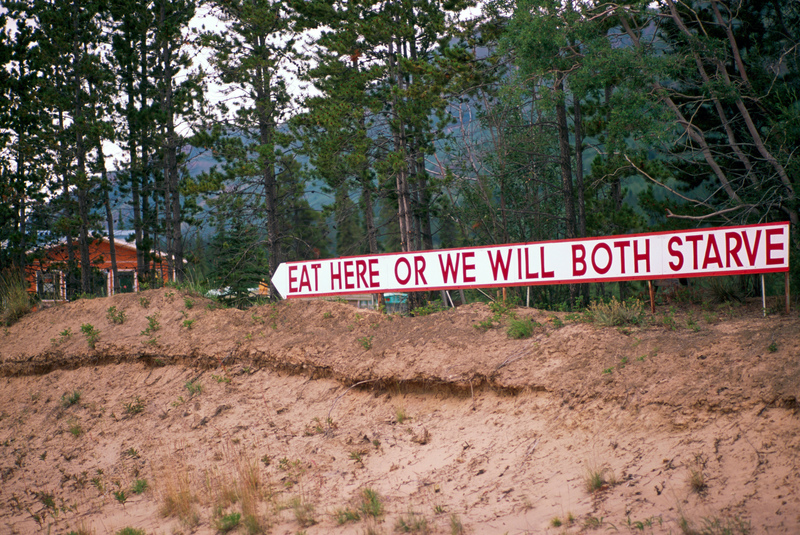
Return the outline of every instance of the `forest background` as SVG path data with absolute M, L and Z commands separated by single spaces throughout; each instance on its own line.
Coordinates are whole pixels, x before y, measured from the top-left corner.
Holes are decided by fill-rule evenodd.
M 798 208 L 800 125 L 800 3 L 777 0 L 674 0 L 609 2 L 568 0 L 349 0 L 33 0 L 3 3 L 0 44 L 0 268 L 22 272 L 46 240 L 65 239 L 69 245 L 68 285 L 92 293 L 91 239 L 128 229 L 136 245 L 141 282 L 154 284 L 152 250 L 164 253 L 174 281 L 200 280 L 244 294 L 284 261 L 486 244 L 522 242 L 773 221 L 792 222 L 792 279 L 800 281 Z M 578 306 L 613 291 L 624 298 L 634 289 L 621 285 L 535 287 L 531 301 L 540 306 Z M 736 281 L 745 292 L 759 291 L 753 280 Z

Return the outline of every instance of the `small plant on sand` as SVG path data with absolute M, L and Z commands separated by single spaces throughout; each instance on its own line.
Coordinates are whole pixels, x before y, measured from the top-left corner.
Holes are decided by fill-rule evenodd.
M 534 328 L 539 324 L 530 319 L 512 319 L 509 324 L 507 331 L 508 338 L 519 339 L 529 338 L 533 333 Z
M 704 473 L 700 467 L 695 468 L 690 468 L 688 481 L 690 489 L 694 492 L 698 494 L 703 494 L 707 490 L 707 486 L 706 479 Z
M 131 415 L 135 415 L 140 413 L 145 410 L 146 402 L 137 395 L 134 399 L 128 402 L 124 403 L 124 410 L 126 414 Z
M 75 390 L 71 393 L 64 393 L 61 398 L 61 407 L 67 408 L 76 404 L 80 401 L 81 395 L 81 391 Z
M 185 386 L 189 392 L 191 396 L 202 393 L 202 385 L 195 379 L 185 382 Z
M 80 437 L 83 432 L 82 426 L 80 424 L 78 420 L 74 419 L 70 419 L 68 422 L 68 429 L 70 433 L 76 438 Z
M 107 318 L 111 323 L 116 324 L 123 324 L 125 320 L 126 315 L 124 310 L 118 310 L 116 306 L 110 306 L 107 311 Z
M 404 408 L 398 407 L 395 410 L 395 415 L 396 421 L 398 424 L 402 424 L 403 422 L 409 418 Z
M 237 512 L 226 514 L 219 517 L 214 523 L 217 530 L 222 533 L 227 533 L 237 528 L 241 521 L 241 514 Z
M 165 478 L 161 505 L 159 511 L 163 517 L 175 516 L 179 518 L 184 525 L 192 527 L 198 524 L 199 520 L 199 516 L 194 505 L 197 501 L 197 497 L 192 491 L 192 484 L 187 473 L 183 472 L 178 472 L 177 469 L 168 470 Z
M 606 488 L 614 483 L 614 479 L 609 468 L 603 468 L 587 467 L 584 473 L 584 482 L 586 490 L 591 494 L 595 493 Z
M 141 296 L 139 299 L 140 306 L 142 306 L 142 308 L 149 308 L 150 304 L 150 299 L 144 296 Z
M 359 510 L 364 516 L 369 517 L 377 518 L 382 516 L 384 512 L 382 501 L 380 495 L 372 489 L 367 487 L 362 489 L 361 492 Z
M 115 535 L 146 535 L 145 529 L 138 529 L 130 527 L 126 527 L 118 531 L 117 531 Z
M 139 495 L 144 493 L 149 487 L 148 483 L 146 479 L 136 479 L 132 485 L 130 491 L 134 494 Z
M 738 518 L 739 517 L 721 519 L 716 517 L 711 517 L 703 518 L 699 526 L 695 526 L 693 522 L 682 515 L 678 521 L 678 525 L 681 531 L 684 535 L 749 535 L 751 532 L 751 527 L 749 523 Z
M 186 309 L 190 309 L 193 308 L 194 304 L 194 302 L 191 298 L 187 297 L 185 297 L 184 300 L 184 305 Z
M 450 531 L 451 535 L 461 535 L 465 533 L 465 530 L 459 516 L 454 513 L 450 515 Z
M 196 320 L 185 319 L 182 324 L 187 330 L 191 330 L 193 325 L 193 324 Z
M 777 343 L 773 341 L 767 348 L 770 353 L 772 353 L 777 352 L 778 348 L 778 347 Z
M 297 496 L 290 500 L 289 504 L 299 525 L 302 527 L 308 527 L 318 523 L 315 517 L 315 509 L 314 505 L 304 500 L 301 497 Z
M 334 517 L 338 525 L 342 525 L 351 522 L 358 522 L 361 518 L 359 512 L 352 509 L 348 507 L 349 508 L 343 509 L 337 509 L 334 513 Z
M 430 533 L 427 520 L 425 517 L 419 514 L 410 511 L 407 513 L 399 517 L 396 522 L 394 527 L 395 533 L 417 533 L 426 534 Z
M 128 498 L 126 492 L 122 489 L 120 489 L 112 492 L 116 500 L 120 503 L 124 505 Z
M 100 331 L 96 329 L 93 325 L 87 323 L 81 325 L 81 332 L 85 335 L 88 345 L 92 349 L 94 349 L 100 334 Z
M 613 326 L 636 325 L 643 323 L 646 317 L 645 308 L 640 300 L 634 299 L 623 302 L 618 301 L 615 297 L 607 303 L 601 302 L 592 302 L 587 311 L 587 318 L 595 323 L 604 326 Z
M 560 518 L 559 517 L 555 517 L 551 519 L 550 523 L 552 527 L 557 528 L 561 526 L 562 524 L 562 522 Z
M 366 350 L 367 350 L 371 349 L 373 336 L 363 336 L 365 337 L 360 337 L 357 339 L 360 345 Z
M 333 316 L 332 312 L 328 311 L 327 311 L 323 314 L 323 318 L 326 319 L 331 319 Z
M 145 316 L 148 321 L 148 327 L 140 333 L 144 336 L 148 336 L 154 333 L 160 329 L 160 324 L 158 320 L 158 314 L 154 314 L 150 316 Z

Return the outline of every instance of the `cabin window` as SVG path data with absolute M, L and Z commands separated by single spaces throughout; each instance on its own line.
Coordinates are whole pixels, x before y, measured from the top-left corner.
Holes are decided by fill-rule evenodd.
M 45 300 L 55 300 L 62 299 L 61 288 L 61 272 L 43 272 L 39 271 L 37 274 L 37 292 L 40 299 Z
M 134 283 L 134 271 L 118 271 L 119 289 L 119 293 L 130 293 L 134 292 L 135 288 Z

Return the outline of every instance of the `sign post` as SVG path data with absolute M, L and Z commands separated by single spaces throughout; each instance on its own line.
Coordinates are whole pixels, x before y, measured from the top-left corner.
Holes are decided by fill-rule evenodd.
M 551 241 L 399 253 L 282 263 L 275 272 L 272 282 L 282 298 L 320 297 L 356 293 L 376 293 L 561 284 L 696 277 L 784 272 L 789 271 L 789 224 L 784 222 L 756 225 Z

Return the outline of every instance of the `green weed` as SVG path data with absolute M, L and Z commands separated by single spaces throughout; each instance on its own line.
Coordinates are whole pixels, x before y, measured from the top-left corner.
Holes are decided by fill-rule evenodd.
M 154 314 L 150 316 L 145 316 L 148 321 L 148 327 L 140 333 L 144 336 L 148 336 L 160 329 L 160 324 L 158 320 L 158 314 Z
M 372 346 L 372 342 L 373 336 L 365 336 L 363 337 L 359 337 L 358 340 L 359 344 L 366 350 L 369 350 Z
M 147 403 L 137 395 L 133 400 L 124 403 L 124 410 L 126 414 L 131 415 L 135 415 L 140 413 L 144 411 L 146 404 Z
M 117 310 L 116 306 L 111 306 L 107 311 L 107 318 L 111 323 L 116 324 L 123 324 L 126 318 L 126 314 L 124 310 Z
M 66 408 L 72 406 L 76 404 L 80 401 L 81 395 L 81 391 L 75 390 L 71 393 L 64 393 L 61 398 L 61 403 L 62 407 Z
M 191 396 L 202 393 L 202 385 L 194 380 L 186 381 L 185 385 Z
M 81 332 L 85 335 L 88 345 L 92 349 L 94 349 L 98 340 L 100 333 L 93 325 L 87 323 L 81 325 Z
M 384 509 L 380 495 L 377 492 L 370 488 L 365 488 L 361 490 L 361 497 L 359 509 L 362 515 L 377 518 L 383 515 Z
M 533 333 L 535 327 L 540 325 L 531 319 L 512 319 L 509 324 L 507 331 L 508 338 L 519 339 L 529 338 Z
M 227 533 L 235 529 L 239 526 L 241 519 L 241 514 L 237 512 L 233 512 L 222 516 L 215 521 L 215 526 L 218 531 L 222 533 Z

